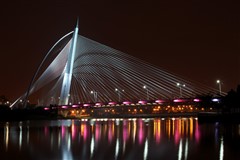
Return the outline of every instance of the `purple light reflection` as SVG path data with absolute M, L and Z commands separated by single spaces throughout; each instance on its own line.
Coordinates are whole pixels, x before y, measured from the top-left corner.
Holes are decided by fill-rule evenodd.
M 144 127 L 143 126 L 144 122 L 141 120 L 139 120 L 138 123 L 138 136 L 139 144 L 143 144 L 144 140 Z
M 61 134 L 62 140 L 64 138 L 66 131 L 65 126 L 62 125 L 61 128 Z
M 110 121 L 109 122 L 108 127 L 108 142 L 111 143 L 113 139 L 114 135 L 114 128 L 115 130 L 114 125 L 115 124 Z
M 198 143 L 199 143 L 201 135 L 200 137 L 200 130 L 198 125 L 198 121 L 196 119 L 195 123 L 196 121 L 195 126 L 195 138 Z
M 44 128 L 44 135 L 47 136 L 48 136 L 49 132 L 49 129 L 46 125 Z
M 101 124 L 97 123 L 95 125 L 95 140 L 98 142 L 100 140 L 101 132 Z
M 129 122 L 126 120 L 124 120 L 123 123 L 123 141 L 125 142 L 129 139 L 130 133 L 130 129 Z
M 175 144 L 178 144 L 180 140 L 181 136 L 181 119 L 177 119 L 175 125 L 175 129 L 174 140 Z

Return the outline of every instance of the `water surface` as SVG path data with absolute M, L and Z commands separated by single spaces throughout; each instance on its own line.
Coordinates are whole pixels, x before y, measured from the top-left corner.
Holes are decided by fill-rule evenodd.
M 170 160 L 191 160 L 224 159 L 235 160 L 240 159 L 240 124 L 227 124 L 211 123 L 199 124 L 197 118 L 173 118 L 135 119 L 95 119 L 89 120 L 85 119 L 81 120 L 57 120 L 35 121 L 9 122 L 0 122 L 0 153 L 1 159 L 48 160 L 67 160 L 80 159 L 87 160 L 91 159 L 102 160 L 112 160 L 116 159 L 137 160 L 153 159 Z

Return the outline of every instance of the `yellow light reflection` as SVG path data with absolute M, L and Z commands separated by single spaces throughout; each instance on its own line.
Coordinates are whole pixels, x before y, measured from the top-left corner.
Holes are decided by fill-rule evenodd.
M 178 124 L 178 134 L 181 135 L 182 133 L 182 129 L 181 125 L 182 123 L 182 119 L 179 119 Z
M 172 136 L 174 136 L 175 132 L 175 118 L 172 118 Z
M 181 122 L 181 135 L 184 135 L 185 133 L 185 120 L 184 118 Z
M 185 130 L 187 136 L 189 133 L 189 120 L 188 118 L 186 122 L 185 120 L 186 123 Z
M 153 133 L 157 143 L 160 143 L 161 131 L 161 120 L 159 119 L 155 120 L 154 121 L 154 129 Z
M 71 134 L 73 140 L 74 138 L 75 140 L 76 133 L 74 121 L 73 120 L 71 126 L 71 130 L 72 136 Z
M 166 122 L 166 130 L 168 137 L 169 138 L 170 138 L 171 132 L 171 126 L 170 119 L 167 119 Z
M 136 134 L 136 121 L 132 121 L 133 125 L 133 142 L 135 142 Z
M 193 132 L 193 118 L 190 118 L 189 121 L 190 125 L 189 123 L 190 131 L 190 137 L 192 140 Z

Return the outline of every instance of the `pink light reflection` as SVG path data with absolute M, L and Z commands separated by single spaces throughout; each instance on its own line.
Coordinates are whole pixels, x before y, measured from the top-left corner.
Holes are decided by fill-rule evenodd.
M 111 124 L 108 124 L 108 142 L 111 143 L 114 136 L 114 123 L 112 123 L 108 122 Z
M 66 131 L 64 126 L 61 126 L 61 134 L 62 140 L 64 138 L 65 134 Z
M 85 142 L 87 139 L 88 134 L 88 130 L 86 129 L 88 129 L 86 124 L 83 124 L 83 138 Z
M 125 120 L 123 122 L 123 141 L 126 142 L 129 138 L 130 132 L 129 134 L 130 130 L 129 127 L 128 122 L 129 121 Z
M 138 132 L 138 136 L 139 144 L 143 144 L 144 138 L 143 124 L 143 121 L 141 120 L 139 120 Z
M 200 132 L 198 124 L 198 123 L 197 119 L 195 125 L 196 126 L 195 131 L 195 138 L 198 143 L 200 140 Z
M 178 144 L 180 140 L 181 136 L 181 119 L 177 119 L 175 124 L 176 126 L 175 127 L 175 131 L 174 138 L 175 144 Z
M 96 142 L 98 142 L 100 138 L 101 132 L 101 125 L 97 123 L 96 122 L 95 129 L 95 138 Z
M 44 132 L 45 136 L 48 136 L 49 132 L 49 128 L 46 126 L 44 128 Z

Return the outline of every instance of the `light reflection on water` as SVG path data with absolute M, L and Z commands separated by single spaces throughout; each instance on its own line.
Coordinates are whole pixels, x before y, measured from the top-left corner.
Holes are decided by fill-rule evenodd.
M 16 122 L 0 122 L 0 146 L 1 148 L 0 155 L 6 159 L 12 159 L 17 156 L 20 159 L 62 159 L 66 160 L 77 159 L 143 159 L 176 159 L 180 160 L 195 159 L 233 159 L 240 156 L 240 150 L 238 145 L 240 141 L 239 129 L 240 125 L 228 124 L 227 126 L 218 124 L 198 124 L 197 118 L 157 118 L 153 119 L 107 119 L 75 120 L 32 121 Z M 230 128 L 231 133 L 228 132 Z

